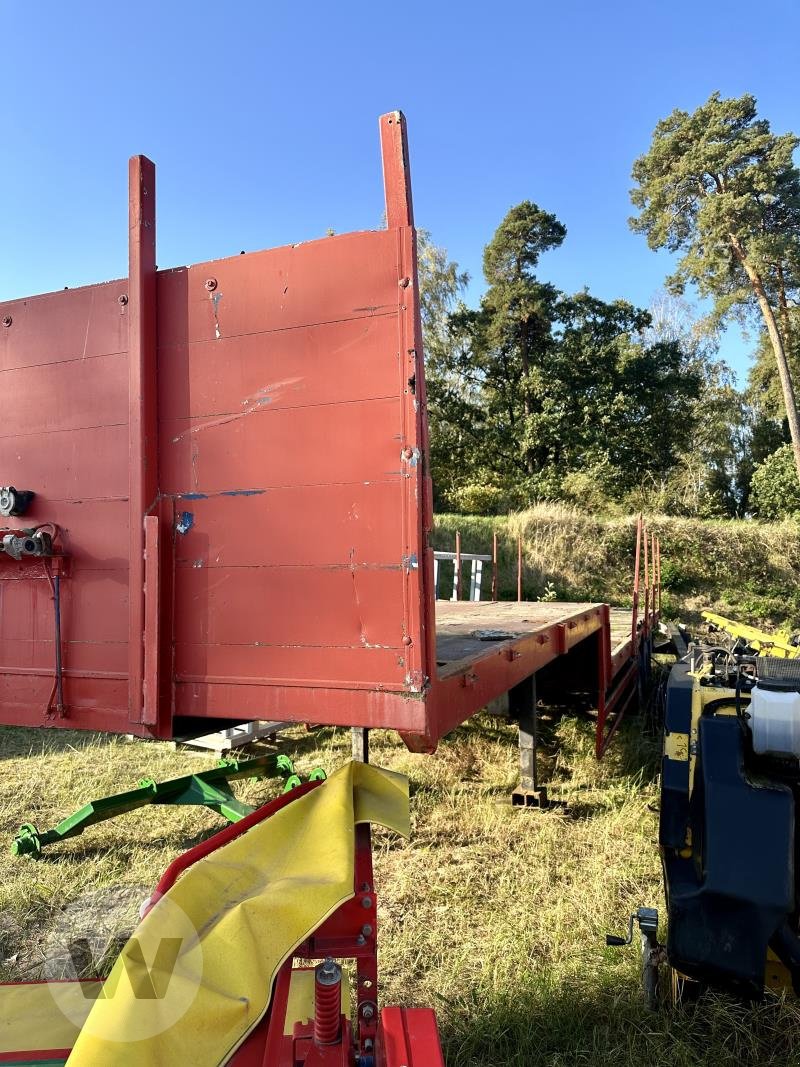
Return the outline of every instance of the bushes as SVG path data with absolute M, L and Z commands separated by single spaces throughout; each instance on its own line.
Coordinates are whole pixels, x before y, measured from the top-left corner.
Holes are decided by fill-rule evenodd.
M 499 486 L 490 482 L 471 482 L 449 491 L 448 502 L 460 514 L 484 516 L 496 514 L 507 502 L 505 490 Z
M 750 502 L 754 512 L 762 518 L 775 520 L 787 517 L 798 517 L 800 513 L 800 487 L 791 444 L 785 444 L 756 467 L 752 477 Z

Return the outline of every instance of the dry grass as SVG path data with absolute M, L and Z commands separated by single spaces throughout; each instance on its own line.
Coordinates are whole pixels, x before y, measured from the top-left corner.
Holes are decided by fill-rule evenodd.
M 637 952 L 605 948 L 603 934 L 621 928 L 626 915 L 641 904 L 662 904 L 657 853 L 653 748 L 631 721 L 608 762 L 598 766 L 591 755 L 591 725 L 573 718 L 544 723 L 554 793 L 570 802 L 571 813 L 514 810 L 507 799 L 516 778 L 514 733 L 506 724 L 480 716 L 444 741 L 435 757 L 409 754 L 391 734 L 373 734 L 374 761 L 410 775 L 414 834 L 408 844 L 380 831 L 376 836 L 376 867 L 381 916 L 381 967 L 384 1001 L 435 1006 L 450 1067 L 572 1067 L 576 1065 L 800 1065 L 800 1011 L 794 1003 L 774 1000 L 749 1008 L 707 995 L 698 1006 L 652 1014 L 639 1001 Z M 0 861 L 0 956 L 5 980 L 32 976 L 39 966 L 46 932 L 67 904 L 88 889 L 114 885 L 151 886 L 170 859 L 220 823 L 215 816 L 190 809 L 151 809 L 91 830 L 36 861 L 12 859 L 7 850 Z M 172 752 L 166 745 L 8 729 L 0 733 L 4 782 L 0 830 L 7 840 L 21 821 L 32 817 L 44 828 L 85 798 L 132 785 L 143 772 L 166 777 L 211 764 L 209 760 Z M 308 735 L 298 729 L 287 737 L 288 751 L 306 771 L 318 762 L 332 769 L 348 757 L 349 735 L 331 729 Z M 251 802 L 273 794 L 276 781 L 236 787 Z

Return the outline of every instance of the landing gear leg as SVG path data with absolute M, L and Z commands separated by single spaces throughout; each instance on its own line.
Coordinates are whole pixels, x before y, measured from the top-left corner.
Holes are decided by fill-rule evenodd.
M 352 756 L 353 761 L 369 763 L 369 732 L 368 728 L 354 727 L 351 730 Z
M 642 985 L 644 1000 L 647 1007 L 652 1010 L 656 1010 L 660 1002 L 660 975 L 663 950 L 657 939 L 657 925 L 658 919 L 656 910 L 653 924 L 640 919 L 640 939 L 642 970 Z
M 548 808 L 553 804 L 548 798 L 546 786 L 539 786 L 537 772 L 537 752 L 538 748 L 536 678 L 532 675 L 509 691 L 509 716 L 518 722 L 519 736 L 520 785 L 512 794 L 512 804 L 516 806 Z
M 610 946 L 619 946 L 630 945 L 633 940 L 633 931 L 635 923 L 639 925 L 642 967 L 642 986 L 645 1003 L 652 1010 L 659 1008 L 660 998 L 659 978 L 662 966 L 666 961 L 664 948 L 658 941 L 657 935 L 658 927 L 658 910 L 651 908 L 639 908 L 629 919 L 627 935 L 623 937 L 612 935 L 606 935 L 606 944 Z

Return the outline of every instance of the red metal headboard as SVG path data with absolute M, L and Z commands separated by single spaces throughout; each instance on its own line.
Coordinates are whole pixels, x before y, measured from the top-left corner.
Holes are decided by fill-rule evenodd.
M 42 565 L 2 557 L 0 564 L 0 722 L 106 729 L 167 737 L 183 728 L 185 717 L 282 718 L 424 731 L 424 684 L 435 662 L 427 537 L 431 521 L 430 483 L 424 472 L 427 440 L 413 222 L 404 118 L 398 111 L 380 118 L 388 227 L 161 272 L 155 266 L 155 168 L 149 160 L 135 156 L 130 163 L 130 276 L 124 280 L 0 304 L 0 369 L 3 373 L 5 417 L 0 444 L 0 483 L 37 493 L 25 516 L 3 520 L 3 527 L 21 529 L 50 521 L 60 528 L 61 609 L 65 717 L 53 716 L 54 659 L 52 586 Z

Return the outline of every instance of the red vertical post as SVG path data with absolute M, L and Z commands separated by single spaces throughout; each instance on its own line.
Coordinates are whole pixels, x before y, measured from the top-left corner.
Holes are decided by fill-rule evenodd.
M 632 640 L 632 651 L 635 656 L 638 644 L 638 618 L 640 587 L 641 550 L 642 528 L 642 517 L 640 514 L 637 520 L 633 594 L 631 638 Z
M 523 562 L 522 543 L 522 535 L 520 531 L 518 535 L 517 556 L 517 601 L 522 602 L 522 566 Z
M 650 582 L 649 559 L 649 536 L 646 527 L 643 527 L 644 567 L 645 604 L 643 630 L 645 637 L 649 633 L 650 613 Z
M 660 618 L 661 602 L 661 572 L 660 549 L 660 539 L 656 539 L 656 557 L 657 577 L 656 581 L 657 587 L 657 610 Z
M 455 555 L 454 568 L 455 566 L 454 585 L 455 598 L 458 602 L 461 598 L 461 567 L 462 563 L 461 556 L 461 536 L 460 531 L 456 531 Z
M 604 749 L 605 725 L 608 714 L 607 703 L 607 695 L 609 687 L 613 680 L 611 676 L 611 636 L 610 609 L 608 605 L 602 605 L 601 610 L 602 626 L 598 632 L 597 669 L 598 702 L 595 741 L 595 753 L 598 760 L 602 757 Z
M 656 540 L 654 532 L 651 536 L 651 594 L 650 598 L 651 620 L 651 624 L 654 625 L 656 616 L 656 590 L 657 586 L 656 571 Z
M 129 162 L 129 282 L 128 305 L 129 413 L 129 718 L 133 723 L 156 722 L 154 701 L 148 701 L 148 718 L 144 717 L 145 575 L 145 516 L 157 499 L 156 349 L 157 345 L 156 306 L 156 256 L 155 165 L 144 156 L 133 156 Z
M 491 598 L 493 602 L 497 602 L 498 570 L 498 547 L 497 532 L 493 530 L 492 561 L 492 593 Z
M 144 594 L 145 603 L 143 645 L 143 723 L 155 725 L 158 720 L 160 621 L 160 569 L 159 518 L 155 515 L 147 515 L 144 520 L 145 553 Z
M 419 620 L 419 633 L 406 633 L 412 640 L 405 654 L 407 673 L 419 675 L 419 681 L 435 673 L 436 655 L 434 560 L 430 541 L 433 525 L 433 497 L 429 461 L 429 444 L 422 333 L 419 305 L 416 233 L 414 228 L 406 120 L 399 110 L 379 116 L 379 126 L 387 229 L 396 235 L 398 255 L 398 309 L 400 313 L 400 329 L 398 359 L 404 398 L 403 409 L 403 452 L 418 450 L 418 458 L 411 477 L 404 479 L 403 510 L 404 549 L 407 554 L 417 553 L 420 567 L 408 583 L 404 611 L 409 624 L 414 631 Z
M 405 117 L 402 112 L 396 111 L 382 115 L 379 120 L 387 225 L 389 229 L 413 225 L 413 210 Z

